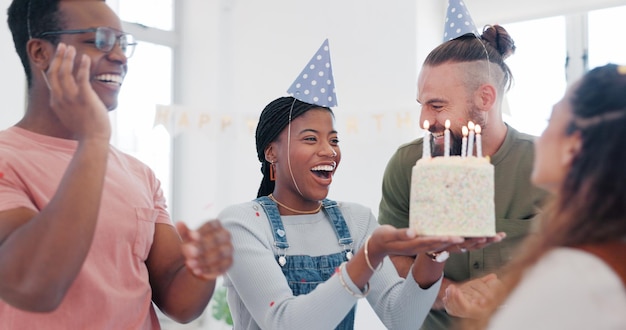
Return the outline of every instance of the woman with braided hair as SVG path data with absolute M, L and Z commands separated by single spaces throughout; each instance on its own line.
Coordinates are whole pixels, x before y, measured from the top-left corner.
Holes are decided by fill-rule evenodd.
M 262 165 L 263 178 L 256 200 L 227 208 L 218 217 L 232 234 L 235 260 L 225 279 L 235 329 L 353 329 L 356 304 L 359 298 L 366 298 L 386 327 L 392 329 L 416 329 L 421 325 L 437 294 L 442 277 L 443 263 L 435 261 L 422 253 L 429 251 L 441 251 L 457 245 L 461 248 L 483 246 L 502 239 L 501 235 L 487 239 L 465 240 L 460 237 L 419 237 L 413 230 L 379 226 L 370 209 L 355 203 L 336 202 L 326 198 L 334 175 L 341 160 L 341 151 L 331 108 L 306 103 L 292 97 L 281 97 L 268 104 L 261 114 L 256 133 L 257 153 Z M 416 261 L 406 280 L 398 276 L 392 263 L 384 260 L 389 253 L 400 254 L 423 254 Z
M 504 269 L 503 286 L 495 292 L 495 298 L 487 299 L 490 295 L 473 297 L 466 292 L 450 289 L 446 298 L 449 308 L 460 308 L 481 300 L 487 308 L 487 317 L 477 314 L 478 321 L 468 322 L 468 328 L 513 329 L 626 329 L 626 237 L 626 84 L 626 66 L 608 64 L 592 70 L 570 87 L 563 98 L 554 106 L 548 126 L 535 145 L 536 155 L 532 177 L 534 183 L 552 192 L 555 196 L 538 229 L 538 234 L 526 240 L 521 247 L 521 255 Z

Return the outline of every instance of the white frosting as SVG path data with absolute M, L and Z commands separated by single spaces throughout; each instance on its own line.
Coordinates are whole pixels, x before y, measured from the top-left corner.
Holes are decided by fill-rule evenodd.
M 494 168 L 487 158 L 451 156 L 428 158 L 418 160 L 412 171 L 410 206 L 410 227 L 416 229 L 420 235 L 453 235 L 469 237 L 495 236 L 494 174 Z

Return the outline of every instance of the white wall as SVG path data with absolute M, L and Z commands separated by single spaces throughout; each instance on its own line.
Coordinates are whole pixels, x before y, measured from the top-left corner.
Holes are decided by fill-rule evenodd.
M 14 49 L 12 38 L 6 22 L 6 14 L 3 14 L 0 26 L 0 72 L 2 77 L 0 80 L 0 99 L 2 102 L 2 110 L 0 110 L 0 129 L 6 128 L 16 123 L 21 117 L 24 111 L 26 99 L 25 93 L 26 91 L 26 81 L 23 69 L 20 61 Z M 5 13 L 10 4 L 11 0 L 0 0 L 0 12 Z
M 287 95 L 286 90 L 324 40 L 329 38 L 339 106 L 335 108 L 343 153 L 343 159 L 331 191 L 331 197 L 361 202 L 377 209 L 380 176 L 387 160 L 398 144 L 418 136 L 410 115 L 416 115 L 415 86 L 417 72 L 416 49 L 416 4 L 408 1 L 387 2 L 362 0 L 301 2 L 282 0 L 255 1 L 251 0 L 225 0 L 220 2 L 187 1 L 183 3 L 183 14 L 203 12 L 203 16 L 187 17 L 181 36 L 182 56 L 179 69 L 181 81 L 176 87 L 179 103 L 191 108 L 209 109 L 217 113 L 229 113 L 236 119 L 256 121 L 263 107 L 273 99 Z M 175 146 L 177 178 L 174 182 L 175 214 L 176 218 L 192 220 L 209 216 L 226 205 L 254 198 L 261 178 L 255 148 L 254 135 L 240 125 L 230 132 L 225 132 L 214 138 L 203 137 L 200 133 L 186 133 L 179 137 Z M 398 124 L 397 115 L 401 116 L 402 123 Z M 399 124 L 404 129 L 395 130 Z

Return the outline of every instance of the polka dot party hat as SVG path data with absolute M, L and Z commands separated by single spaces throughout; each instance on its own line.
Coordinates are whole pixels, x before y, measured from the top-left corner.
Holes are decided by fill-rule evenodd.
M 461 0 L 449 0 L 447 10 L 444 29 L 443 42 L 448 41 L 468 33 L 472 33 L 477 36 L 481 36 L 477 29 L 464 2 Z
M 324 107 L 333 107 L 337 106 L 337 101 L 331 63 L 329 45 L 327 38 L 286 92 L 300 101 Z

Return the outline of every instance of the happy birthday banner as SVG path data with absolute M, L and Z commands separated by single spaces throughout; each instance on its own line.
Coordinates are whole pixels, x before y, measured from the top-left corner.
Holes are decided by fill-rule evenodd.
M 187 132 L 201 132 L 211 134 L 238 133 L 254 136 L 259 114 L 233 114 L 219 113 L 177 105 L 157 105 L 155 115 L 153 127 L 163 125 L 170 135 L 175 136 Z M 416 136 L 422 131 L 418 123 L 419 117 L 419 111 L 414 108 L 370 113 L 346 113 L 342 111 L 334 111 L 340 134 L 383 134 L 387 133 Z

